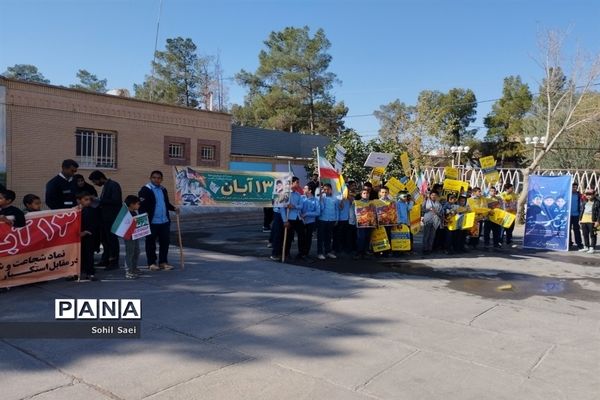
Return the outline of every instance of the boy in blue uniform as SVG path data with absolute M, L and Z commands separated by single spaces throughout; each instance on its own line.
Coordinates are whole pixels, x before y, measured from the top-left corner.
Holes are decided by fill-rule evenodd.
M 304 192 L 301 216 L 304 222 L 304 245 L 300 252 L 302 258 L 308 257 L 311 249 L 313 234 L 316 228 L 317 223 L 317 219 L 320 213 L 320 206 L 319 201 L 315 196 L 310 186 L 306 185 L 303 190 Z
M 337 223 L 339 215 L 339 200 L 332 196 L 332 186 L 327 183 L 323 185 L 323 193 L 320 199 L 320 213 L 318 225 L 317 240 L 318 259 L 323 260 L 327 258 L 336 259 L 336 255 L 332 251 L 332 239 L 334 227 Z
M 304 224 L 301 217 L 303 202 L 302 196 L 298 193 L 297 189 L 299 189 L 299 178 L 293 176 L 290 196 L 290 200 L 287 208 L 282 208 L 280 211 L 284 224 L 284 228 L 287 229 L 287 237 L 284 235 L 285 240 L 284 245 L 286 258 L 290 256 L 291 245 L 295 235 L 298 237 L 298 258 L 302 258 L 302 250 L 305 246 Z

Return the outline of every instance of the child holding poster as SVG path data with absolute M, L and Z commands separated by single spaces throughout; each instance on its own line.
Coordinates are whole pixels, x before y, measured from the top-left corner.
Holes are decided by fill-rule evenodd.
M 126 275 L 126 279 L 137 279 L 141 272 L 138 268 L 138 262 L 140 253 L 139 246 L 139 239 L 135 239 L 132 237 L 124 237 L 125 247 Z M 130 195 L 126 197 L 124 202 L 127 207 L 130 214 L 134 217 L 138 215 L 138 211 L 140 207 L 140 198 L 134 195 Z M 136 224 L 135 218 L 132 223 Z
M 371 204 L 370 197 L 370 190 L 364 187 L 360 194 L 360 198 L 354 201 L 354 211 L 356 216 L 357 238 L 357 249 L 355 259 L 365 258 L 369 245 L 372 231 L 376 224 L 376 216 L 375 207 Z

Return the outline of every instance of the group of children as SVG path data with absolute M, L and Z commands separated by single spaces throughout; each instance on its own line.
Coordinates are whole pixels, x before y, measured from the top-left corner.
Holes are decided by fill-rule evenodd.
M 81 211 L 81 276 L 69 278 L 96 281 L 94 263 L 94 254 L 97 249 L 97 242 L 96 237 L 99 233 L 98 219 L 94 214 L 96 210 L 92 206 L 95 196 L 86 191 L 80 191 L 76 193 L 77 206 Z M 20 228 L 26 225 L 25 214 L 42 211 L 42 200 L 38 195 L 28 194 L 23 197 L 23 210 L 13 205 L 17 195 L 14 191 L 1 187 L 0 192 L 0 223 L 5 223 L 15 228 Z M 138 268 L 138 261 L 140 253 L 139 244 L 139 239 L 125 238 L 126 279 L 136 279 L 141 272 Z M 130 195 L 125 198 L 124 202 L 132 216 L 137 216 L 141 201 L 139 197 Z
M 375 190 L 370 182 L 366 182 L 359 193 L 355 181 L 348 182 L 349 195 L 341 199 L 333 195 L 331 185 L 327 184 L 320 185 L 320 193 L 315 196 L 315 190 L 318 186 L 308 184 L 300 189 L 299 178 L 292 178 L 292 189 L 289 206 L 275 209 L 270 235 L 269 245 L 272 249 L 271 260 L 289 259 L 292 242 L 296 237 L 298 244 L 297 260 L 309 257 L 314 232 L 317 232 L 317 256 L 318 260 L 336 259 L 340 253 L 354 254 L 355 258 L 363 258 L 370 253 L 383 256 L 395 254 L 391 251 L 373 252 L 371 246 L 371 237 L 374 227 L 364 227 L 357 225 L 356 206 L 378 199 L 388 203 L 394 201 L 397 214 L 397 225 L 412 225 L 409 216 L 414 206 L 421 207 L 421 226 L 423 234 L 422 254 L 440 251 L 450 254 L 467 252 L 467 247 L 477 248 L 483 235 L 484 246 L 492 245 L 496 248 L 500 248 L 504 242 L 513 247 L 512 237 L 514 222 L 507 228 L 502 227 L 483 214 L 478 214 L 472 228 L 466 229 L 450 229 L 450 221 L 455 215 L 470 213 L 473 208 L 486 209 L 500 208 L 509 213 L 516 214 L 518 197 L 512 184 L 506 183 L 501 194 L 492 186 L 487 196 L 483 195 L 481 188 L 476 187 L 457 194 L 452 193 L 442 197 L 442 184 L 436 184 L 431 187 L 420 204 L 416 205 L 408 192 L 400 191 L 395 197 L 391 197 L 389 187 L 381 186 Z M 391 241 L 391 226 L 385 226 L 388 237 Z M 410 232 L 411 250 L 414 236 Z

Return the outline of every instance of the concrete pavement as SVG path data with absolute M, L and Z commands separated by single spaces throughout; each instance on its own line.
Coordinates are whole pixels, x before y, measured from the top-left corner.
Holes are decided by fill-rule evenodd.
M 600 270 L 596 256 L 515 251 L 504 253 L 479 253 L 457 258 L 383 260 L 376 268 L 344 273 L 342 266 L 349 260 L 337 260 L 339 272 L 326 271 L 328 265 L 298 266 L 276 263 L 257 258 L 187 248 L 185 271 L 146 273 L 138 281 L 125 281 L 119 273 L 101 273 L 102 282 L 52 282 L 16 288 L 0 293 L 0 321 L 46 321 L 54 319 L 54 298 L 141 298 L 143 306 L 142 338 L 129 340 L 40 340 L 6 339 L 0 341 L 0 386 L 2 399 L 440 399 L 597 399 L 600 394 Z

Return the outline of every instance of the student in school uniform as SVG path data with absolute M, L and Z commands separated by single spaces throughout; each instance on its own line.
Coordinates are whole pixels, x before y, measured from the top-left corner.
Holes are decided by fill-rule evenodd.
M 96 221 L 94 214 L 94 210 L 91 206 L 94 197 L 89 193 L 81 191 L 76 194 L 77 205 L 81 210 L 81 244 L 80 248 L 81 258 L 81 271 L 82 273 L 81 280 L 85 280 L 96 281 L 94 263 L 94 250 L 95 246 L 94 233 L 98 231 L 95 229 Z
M 139 190 L 138 196 L 140 200 L 140 214 L 147 213 L 150 223 L 150 228 L 151 234 L 145 238 L 145 250 L 148 268 L 152 271 L 165 270 L 165 271 L 174 269 L 168 262 L 168 252 L 170 244 L 170 227 L 171 225 L 170 212 L 179 213 L 179 209 L 170 203 L 167 190 L 162 184 L 163 179 L 163 175 L 161 171 L 156 170 L 151 172 L 149 182 Z M 156 253 L 157 248 L 156 244 L 157 240 L 159 245 L 158 260 Z
M 318 223 L 317 240 L 317 245 L 318 259 L 323 260 L 327 258 L 334 259 L 338 258 L 332 250 L 332 240 L 334 228 L 338 221 L 339 213 L 339 200 L 333 196 L 332 187 L 329 183 L 323 184 L 323 192 L 320 196 L 320 214 Z
M 76 189 L 73 177 L 76 174 L 79 167 L 78 163 L 71 159 L 67 159 L 62 162 L 61 172 L 46 183 L 45 198 L 45 204 L 51 209 L 62 209 L 75 207 L 76 203 Z
M 120 247 L 118 238 L 111 230 L 113 224 L 122 206 L 122 193 L 120 185 L 115 181 L 106 177 L 104 173 L 98 170 L 94 170 L 89 176 L 89 180 L 93 182 L 95 186 L 101 187 L 102 189 L 99 199 L 98 199 L 101 217 L 103 233 L 103 246 L 104 250 L 100 265 L 106 266 L 106 270 L 114 270 L 119 268 L 119 259 Z
M 18 208 L 12 205 L 16 197 L 15 191 L 10 190 L 6 189 L 1 191 L 0 192 L 0 223 L 5 223 L 15 228 L 20 228 L 26 226 L 25 214 Z
M 351 248 L 349 236 L 349 224 L 351 204 L 351 200 L 347 198 L 339 200 L 339 206 L 338 221 L 334 229 L 333 238 L 333 248 L 336 254 L 339 254 L 343 252 L 350 252 Z
M 297 258 L 299 259 L 303 258 L 303 251 L 306 247 L 305 243 L 304 224 L 301 215 L 303 204 L 302 194 L 301 196 L 298 191 L 299 187 L 299 177 L 293 177 L 292 182 L 289 205 L 285 208 L 281 208 L 280 212 L 284 225 L 284 229 L 287 229 L 287 235 L 284 234 L 284 242 L 283 246 L 285 250 L 285 257 L 289 259 L 292 242 L 295 235 L 298 239 L 298 251 Z
M 310 186 L 308 185 L 303 187 L 304 192 L 301 215 L 304 222 L 304 245 L 300 252 L 302 258 L 306 258 L 309 256 L 312 244 L 313 233 L 316 229 L 317 219 L 320 214 L 320 204 L 319 199 L 316 198 Z

